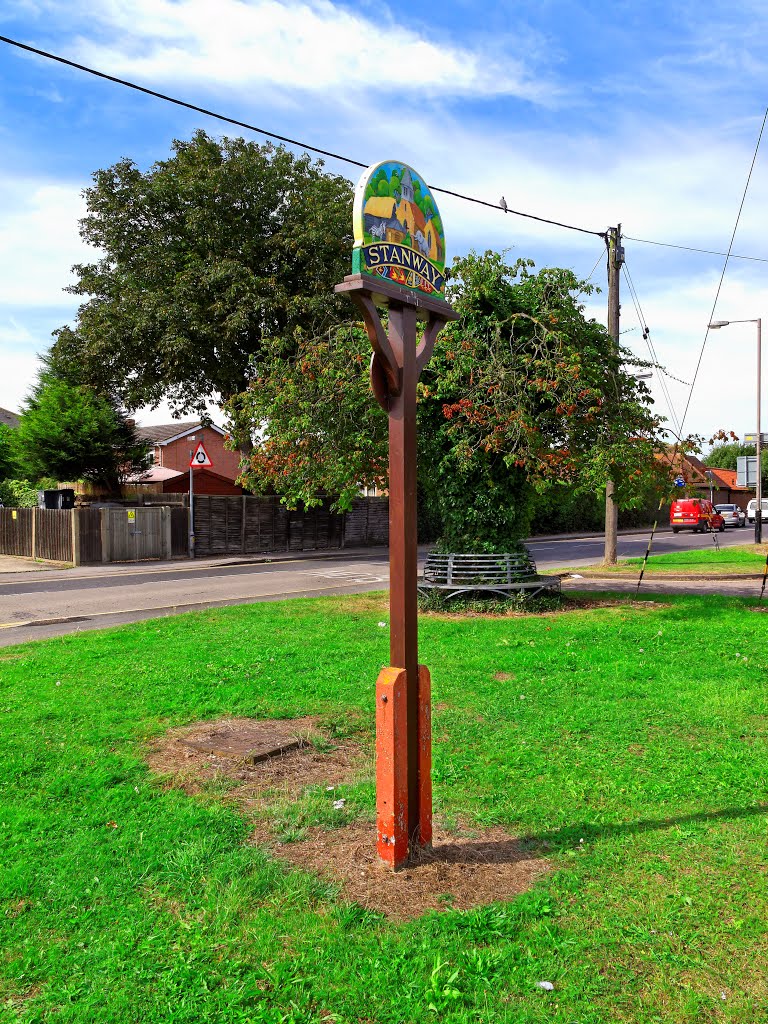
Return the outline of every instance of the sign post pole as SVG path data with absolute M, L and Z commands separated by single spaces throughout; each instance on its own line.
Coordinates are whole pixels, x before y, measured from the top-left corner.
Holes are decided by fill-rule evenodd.
M 433 224 L 437 210 L 427 188 L 410 168 L 389 161 L 366 170 L 359 184 L 355 204 L 354 272 L 335 288 L 338 293 L 348 294 L 362 315 L 372 348 L 371 381 L 375 397 L 389 417 L 390 665 L 379 674 L 376 691 L 377 850 L 382 861 L 394 869 L 405 865 L 418 848 L 432 843 L 431 746 L 431 703 L 429 670 L 418 662 L 416 382 L 432 353 L 438 333 L 445 323 L 458 317 L 443 297 L 444 238 Z M 397 180 L 394 198 L 382 201 L 370 191 L 371 181 L 382 182 L 382 173 L 390 184 Z M 428 220 L 416 204 L 413 183 L 419 181 L 419 197 L 433 215 Z M 427 239 L 437 262 L 426 257 Z M 381 316 L 382 306 L 388 312 L 386 327 Z M 421 340 L 418 336 L 419 320 L 424 321 Z
M 195 466 L 210 468 L 213 464 L 201 440 L 194 451 L 190 450 L 189 477 L 189 556 L 192 560 L 195 556 L 194 511 L 193 470 Z
M 190 458 L 189 471 L 189 542 L 188 546 L 190 559 L 194 559 L 194 547 L 195 543 L 194 530 L 194 508 L 193 485 L 193 452 L 191 449 L 189 453 Z

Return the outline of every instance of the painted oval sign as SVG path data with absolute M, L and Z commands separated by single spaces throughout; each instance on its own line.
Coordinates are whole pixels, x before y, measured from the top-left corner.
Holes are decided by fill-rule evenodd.
M 443 298 L 445 289 L 445 240 L 442 223 L 434 197 L 421 176 L 409 166 L 397 161 L 389 160 L 367 167 L 357 186 L 353 208 L 354 227 L 353 272 L 386 279 L 414 291 Z

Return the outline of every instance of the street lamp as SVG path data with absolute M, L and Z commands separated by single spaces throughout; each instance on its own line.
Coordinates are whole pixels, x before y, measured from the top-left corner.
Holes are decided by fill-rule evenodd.
M 714 321 L 709 324 L 709 329 L 719 329 L 734 323 L 755 323 L 757 327 L 757 394 L 756 457 L 757 465 L 756 488 L 755 533 L 755 543 L 759 544 L 762 540 L 762 516 L 761 453 L 761 318 L 730 321 Z

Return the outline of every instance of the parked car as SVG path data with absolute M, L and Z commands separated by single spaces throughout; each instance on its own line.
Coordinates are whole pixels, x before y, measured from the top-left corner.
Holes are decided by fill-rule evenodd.
M 744 527 L 746 524 L 746 514 L 737 504 L 719 504 L 714 506 L 716 512 L 720 513 L 724 520 L 725 526 Z
M 750 524 L 754 524 L 758 499 L 754 498 L 748 502 L 746 514 Z M 761 498 L 761 520 L 765 521 L 768 517 L 768 498 Z
M 724 518 L 714 507 L 708 499 L 698 498 L 685 498 L 673 502 L 670 509 L 670 524 L 674 533 L 678 533 L 682 529 L 691 529 L 694 533 L 718 530 L 720 532 L 724 532 L 725 526 Z

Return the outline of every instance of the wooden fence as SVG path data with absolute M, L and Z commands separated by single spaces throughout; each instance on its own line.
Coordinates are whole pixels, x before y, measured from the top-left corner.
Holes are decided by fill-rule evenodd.
M 32 557 L 33 549 L 33 533 L 34 509 L 30 508 L 13 509 L 9 508 L 0 508 L 0 553 L 25 557 Z
M 330 512 L 330 501 L 311 509 L 301 509 L 291 512 L 283 506 L 278 498 L 258 498 L 254 497 L 232 498 L 201 496 L 195 499 L 195 552 L 202 557 L 209 555 L 251 555 L 274 551 L 324 551 L 348 547 L 367 547 L 371 545 L 386 544 L 388 540 L 389 504 L 386 498 L 358 498 L 349 512 L 342 513 Z
M 188 554 L 189 536 L 188 508 L 153 507 L 58 510 L 0 508 L 0 553 L 77 564 L 182 557 Z M 241 555 L 288 551 L 330 550 L 353 546 L 385 545 L 388 540 L 388 500 L 384 498 L 358 498 L 349 513 L 331 513 L 329 500 L 317 508 L 288 511 L 276 497 L 198 496 L 194 502 L 195 554 L 200 557 L 215 555 Z
M 73 561 L 73 528 L 75 524 L 71 510 L 45 509 L 34 509 L 33 526 L 34 531 L 33 550 L 33 557 L 51 561 L 66 562 Z
M 217 554 L 252 554 L 284 551 L 340 549 L 344 547 L 386 544 L 388 540 L 388 498 L 360 498 L 354 502 L 352 510 L 342 514 L 330 512 L 330 500 L 317 507 L 290 511 L 281 505 L 277 497 L 197 496 L 194 501 L 195 554 L 201 557 Z

